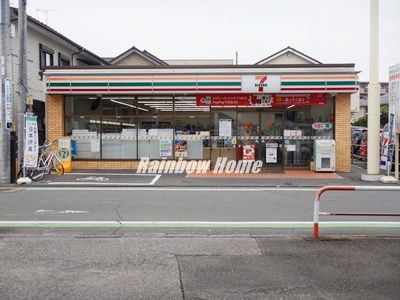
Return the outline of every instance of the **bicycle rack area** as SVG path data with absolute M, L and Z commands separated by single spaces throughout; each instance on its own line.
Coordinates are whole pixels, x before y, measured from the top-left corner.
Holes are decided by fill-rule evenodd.
M 320 199 L 322 194 L 329 191 L 400 191 L 400 187 L 396 186 L 325 186 L 318 190 L 314 199 L 314 213 L 313 236 L 314 241 L 319 239 L 319 216 L 323 215 L 326 216 L 391 216 L 400 216 L 400 213 L 388 214 L 390 213 L 363 213 L 341 212 L 320 212 Z

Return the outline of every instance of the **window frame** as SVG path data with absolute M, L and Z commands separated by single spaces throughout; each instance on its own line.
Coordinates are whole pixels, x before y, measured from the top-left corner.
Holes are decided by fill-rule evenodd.
M 43 45 L 44 44 L 39 43 L 39 67 L 42 72 L 44 70 L 46 66 L 54 66 L 54 55 L 55 51 L 52 49 L 48 47 Z M 46 54 L 50 55 L 51 59 L 51 65 L 46 65 Z
M 58 52 L 58 66 L 67 66 L 71 66 L 71 59 L 69 57 L 65 55 L 60 52 Z M 62 62 L 63 61 L 68 62 L 68 65 L 63 65 Z

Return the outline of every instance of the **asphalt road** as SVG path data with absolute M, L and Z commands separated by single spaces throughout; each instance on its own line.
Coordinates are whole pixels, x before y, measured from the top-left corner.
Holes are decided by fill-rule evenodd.
M 0 190 L 0 222 L 14 221 L 20 225 L 25 221 L 47 221 L 54 225 L 64 222 L 62 228 L 49 226 L 24 228 L 0 225 L 0 299 L 274 299 L 397 299 L 400 292 L 400 229 L 380 227 L 368 228 L 355 228 L 351 226 L 344 228 L 321 228 L 323 238 L 318 242 L 312 241 L 310 228 L 294 225 L 298 222 L 312 221 L 314 189 L 216 189 L 116 188 L 107 190 L 103 188 L 55 189 L 8 188 Z M 370 193 L 343 192 L 339 194 L 327 194 L 322 197 L 321 210 L 400 212 L 400 199 L 396 193 Z M 240 225 L 249 221 L 267 224 L 271 222 L 290 222 L 286 228 L 255 227 L 244 228 Z M 190 222 L 191 226 L 183 225 L 172 229 L 159 226 L 159 221 Z M 235 222 L 221 226 L 197 226 L 205 222 Z M 115 225 L 124 222 L 140 222 L 134 229 Z M 356 218 L 325 217 L 329 221 L 352 220 Z M 399 221 L 399 218 L 367 218 L 371 220 Z M 103 222 L 97 229 L 94 222 Z M 85 220 L 85 226 L 78 225 Z
M 28 221 L 32 220 L 47 221 L 198 221 L 312 221 L 315 189 L 279 189 L 237 188 L 233 189 L 215 188 L 184 188 L 180 189 L 156 188 L 118 188 L 114 189 L 94 188 L 84 188 L 48 189 L 44 188 L 28 189 L 4 189 L 0 191 L 0 220 L 7 221 Z M 326 193 L 321 199 L 321 211 L 394 212 L 400 212 L 400 194 L 396 192 L 338 192 Z M 371 217 L 365 220 L 399 221 L 399 217 Z M 322 217 L 321 219 L 333 221 L 338 220 L 354 220 L 354 217 Z

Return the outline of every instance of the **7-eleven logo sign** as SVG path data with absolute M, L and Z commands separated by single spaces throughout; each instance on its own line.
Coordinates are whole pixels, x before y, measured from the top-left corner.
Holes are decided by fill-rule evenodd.
M 260 76 L 255 76 L 257 82 L 258 80 L 258 83 L 255 83 L 255 86 L 258 87 L 258 91 L 260 92 L 264 92 L 264 86 L 267 86 L 267 82 L 266 84 L 267 79 L 267 75 L 264 75 Z
M 280 75 L 242 75 L 242 93 L 280 93 Z

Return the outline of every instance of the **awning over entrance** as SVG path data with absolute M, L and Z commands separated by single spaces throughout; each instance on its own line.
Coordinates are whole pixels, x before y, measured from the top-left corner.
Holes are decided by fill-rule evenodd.
M 296 65 L 242 66 L 187 66 L 183 67 L 175 66 L 151 67 L 125 67 L 119 66 L 103 67 L 71 67 L 65 68 L 55 67 L 45 70 L 46 94 L 123 94 L 127 95 L 144 94 L 148 95 L 165 94 L 183 95 L 192 94 L 211 94 L 230 93 L 234 94 L 251 93 L 353 93 L 358 90 L 358 77 L 353 64 L 323 64 L 319 65 Z

